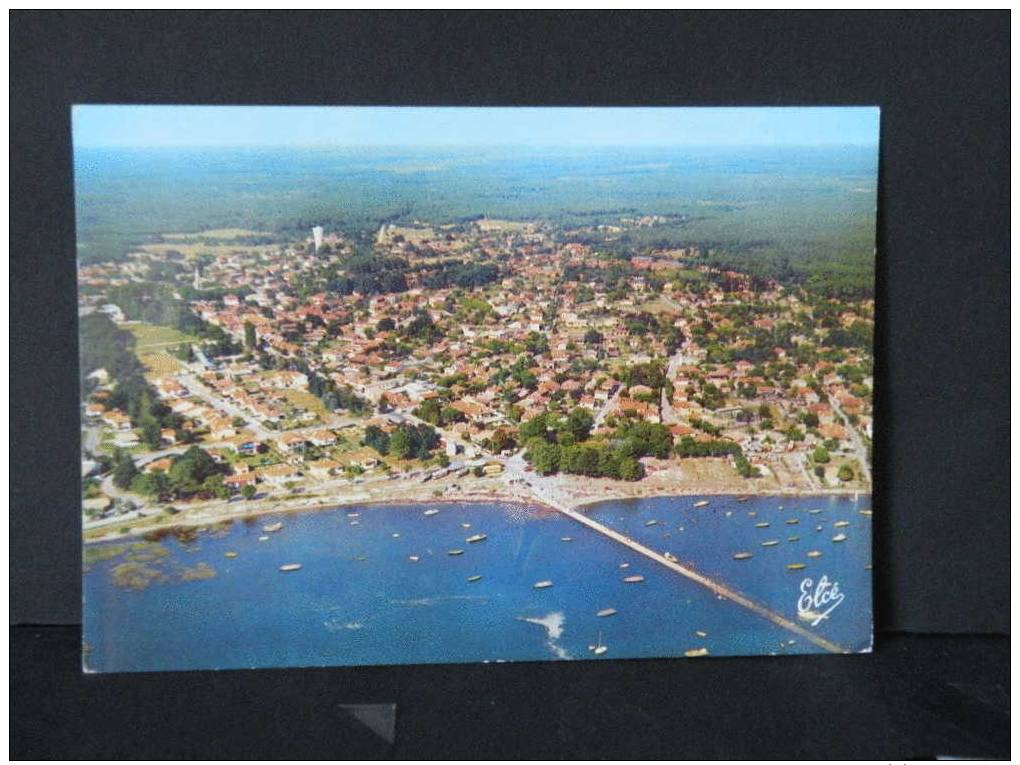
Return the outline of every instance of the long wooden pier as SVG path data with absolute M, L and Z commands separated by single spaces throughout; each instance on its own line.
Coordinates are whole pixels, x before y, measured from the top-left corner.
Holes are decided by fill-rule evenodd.
M 782 628 L 791 632 L 832 653 L 851 653 L 845 647 L 816 634 L 801 625 L 744 595 L 678 562 L 671 561 L 661 554 L 625 535 L 599 522 L 580 512 L 544 498 L 543 502 L 576 521 L 693 581 L 707 588 L 719 596 L 746 608 Z

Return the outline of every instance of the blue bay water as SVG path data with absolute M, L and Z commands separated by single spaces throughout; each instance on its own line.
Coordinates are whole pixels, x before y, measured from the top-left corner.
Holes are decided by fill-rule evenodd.
M 119 671 L 566 659 L 595 658 L 589 647 L 599 642 L 608 648 L 599 658 L 666 657 L 704 648 L 711 656 L 818 652 L 807 640 L 552 510 L 504 503 L 435 504 L 440 513 L 425 517 L 423 504 L 351 507 L 249 519 L 181 541 L 170 535 L 141 551 L 155 580 L 138 590 L 117 584 L 112 572 L 136 551 L 90 564 L 85 575 L 85 667 L 94 671 Z M 796 621 L 800 581 L 809 576 L 838 581 L 846 600 L 812 631 L 854 651 L 868 648 L 871 639 L 870 518 L 859 513 L 871 499 L 756 497 L 742 504 L 731 497 L 711 497 L 708 508 L 693 509 L 697 497 L 609 501 L 588 508 L 590 515 L 659 551 L 669 550 L 685 562 Z M 212 578 L 187 581 L 181 575 L 202 563 L 216 570 Z M 262 527 L 279 519 L 285 528 L 268 535 Z M 734 562 L 732 553 L 751 550 L 753 558 Z M 487 534 L 487 540 L 470 544 L 466 539 L 477 532 Z M 301 563 L 300 571 L 279 572 L 285 563 Z M 803 571 L 788 571 L 789 562 L 807 562 Z M 625 584 L 624 576 L 644 575 L 642 583 Z M 776 547 L 760 548 L 761 540 L 782 539 Z M 616 615 L 600 618 L 597 611 L 615 607 Z M 554 582 L 548 589 L 533 588 L 542 579 Z M 819 559 L 805 557 L 812 548 L 823 552 Z M 846 533 L 846 542 L 831 542 L 837 532 Z M 838 519 L 851 525 L 835 529 Z

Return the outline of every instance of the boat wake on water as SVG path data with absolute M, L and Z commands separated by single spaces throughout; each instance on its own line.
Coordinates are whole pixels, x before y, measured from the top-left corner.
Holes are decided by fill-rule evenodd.
M 571 654 L 556 642 L 563 634 L 565 627 L 565 615 L 561 612 L 554 612 L 542 617 L 517 617 L 519 620 L 545 628 L 547 635 L 547 645 L 554 655 L 561 659 L 572 659 Z
M 394 605 L 415 606 L 427 607 L 450 601 L 488 601 L 489 597 L 478 595 L 453 595 L 451 596 L 445 596 L 427 597 L 411 599 L 390 599 L 390 603 Z

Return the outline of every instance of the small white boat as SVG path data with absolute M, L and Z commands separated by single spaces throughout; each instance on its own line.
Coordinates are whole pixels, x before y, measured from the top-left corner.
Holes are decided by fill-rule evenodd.
M 732 554 L 733 560 L 746 560 L 752 558 L 753 554 L 751 552 L 743 551 Z
M 360 525 L 360 521 L 356 520 L 349 521 L 351 526 L 356 526 Z
M 453 556 L 458 556 L 463 555 L 464 551 L 461 549 L 452 549 L 448 551 L 448 555 Z
M 818 550 L 812 550 L 806 553 L 809 558 L 818 558 L 822 556 L 822 552 Z
M 693 506 L 695 508 L 700 508 L 708 506 L 711 502 L 708 500 L 700 500 L 702 501 L 695 502 Z
M 695 635 L 701 638 L 706 638 L 708 634 L 708 633 L 702 630 L 695 630 Z
M 862 509 L 858 511 L 860 515 L 867 516 L 872 516 L 872 513 L 873 514 L 871 509 Z
M 604 645 L 601 640 L 601 633 L 600 631 L 595 645 L 589 645 L 589 649 L 596 655 L 600 655 L 604 654 L 607 650 L 607 646 Z
M 847 538 L 846 534 L 841 533 L 836 535 L 832 538 L 832 542 L 844 542 Z
M 786 568 L 789 570 L 801 570 L 805 568 L 807 564 L 801 562 L 795 563 L 787 564 Z
M 700 648 L 692 649 L 685 651 L 685 657 L 691 658 L 709 656 L 709 651 L 705 646 Z
M 644 581 L 645 577 L 642 575 L 632 575 L 624 578 L 622 582 L 629 583 L 639 583 Z
M 263 526 L 263 531 L 270 533 L 276 532 L 280 531 L 283 527 L 283 522 L 276 522 L 275 523 L 267 524 Z
M 678 563 L 679 561 L 677 557 L 672 553 L 668 551 L 663 552 L 663 557 L 667 560 L 671 562 Z
M 424 515 L 427 516 L 433 516 L 439 513 L 439 509 L 435 508 L 431 508 L 424 511 Z
M 842 520 L 834 523 L 834 527 L 837 528 L 844 528 L 849 526 L 850 524 L 848 521 Z
M 617 610 L 614 608 L 606 608 L 597 612 L 596 617 L 608 617 L 616 614 Z
M 268 541 L 269 537 L 265 535 L 263 535 L 258 537 L 258 541 L 263 542 Z
M 647 527 L 656 525 L 659 523 L 658 520 L 653 519 L 648 521 L 647 521 L 643 524 Z
M 794 525 L 799 524 L 799 519 L 795 518 L 790 518 L 786 520 L 786 524 L 790 525 Z
M 808 510 L 809 515 L 810 514 L 815 515 L 819 514 L 823 512 L 822 509 L 819 509 L 815 508 L 817 509 L 812 509 Z
M 466 542 L 471 543 L 475 543 L 483 541 L 487 539 L 487 535 L 483 533 L 479 533 L 471 536 L 466 539 Z
M 770 523 L 768 522 L 760 522 L 755 524 L 756 529 L 757 528 L 766 528 L 770 527 Z
M 796 542 L 800 540 L 799 536 L 793 535 L 795 536 L 789 536 L 788 538 L 788 542 Z
M 737 502 L 742 503 L 743 503 L 747 502 L 750 498 L 751 497 L 745 495 L 737 498 Z
M 761 546 L 766 547 L 770 547 L 778 545 L 780 543 L 779 540 L 768 540 L 761 543 Z
M 420 556 L 416 555 L 410 555 L 407 559 L 411 562 L 419 562 L 420 560 Z
M 625 562 L 626 563 L 621 563 L 619 566 L 620 569 L 628 569 L 630 566 L 630 564 Z
M 396 539 L 400 537 L 400 534 L 395 532 L 391 534 L 391 537 Z
M 225 557 L 232 559 L 238 557 L 238 553 L 235 551 L 228 551 L 224 553 Z
M 553 582 L 550 580 L 543 580 L 536 582 L 533 586 L 534 589 L 543 589 L 548 588 L 553 586 Z
M 572 542 L 573 538 L 569 536 L 563 536 L 565 537 L 561 537 L 561 541 L 564 542 Z
M 461 524 L 462 528 L 466 529 L 470 529 L 471 528 L 471 524 L 462 522 Z
M 481 580 L 482 579 L 482 575 L 472 575 L 468 577 L 467 581 L 470 582 L 476 582 Z
M 356 512 L 348 512 L 346 517 L 355 518 L 360 517 L 360 513 Z
M 290 572 L 299 570 L 302 568 L 302 564 L 298 563 L 290 563 L 279 566 L 279 570 L 282 572 Z

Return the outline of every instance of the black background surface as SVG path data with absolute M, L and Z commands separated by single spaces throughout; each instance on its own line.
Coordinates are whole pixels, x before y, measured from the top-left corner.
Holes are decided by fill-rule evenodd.
M 658 719 L 712 693 L 753 698 L 780 714 L 783 704 L 769 695 L 770 676 L 787 668 L 804 694 L 819 672 L 839 678 L 849 694 L 903 665 L 882 643 L 888 633 L 1007 633 L 1009 628 L 1009 13 L 610 13 L 524 14 L 466 13 L 11 13 L 11 620 L 14 625 L 75 625 L 80 620 L 75 262 L 69 111 L 70 103 L 144 103 L 558 105 L 879 105 L 882 109 L 878 251 L 874 501 L 877 656 L 827 660 L 726 660 L 691 669 L 690 662 L 615 662 L 610 666 L 579 665 L 304 671 L 69 678 L 65 643 L 43 630 L 16 627 L 12 695 L 73 705 L 97 694 L 116 707 L 121 686 L 151 693 L 143 710 L 105 722 L 161 721 L 154 705 L 178 705 L 215 691 L 264 726 L 280 689 L 311 682 L 322 696 L 321 725 L 343 725 L 331 688 L 347 688 L 346 701 L 372 696 L 394 701 L 403 678 L 418 678 L 413 703 L 459 709 L 442 734 L 453 752 L 473 736 L 511 743 L 512 730 L 479 731 L 471 721 L 511 726 L 514 720 L 465 712 L 466 677 L 481 683 L 478 705 L 531 700 L 552 705 L 548 717 L 529 710 L 518 753 L 565 754 L 583 730 L 599 728 L 615 754 L 664 752 L 624 737 L 598 699 L 626 689 L 628 726 Z M 248 721 L 225 714 L 189 743 L 167 751 L 210 755 L 219 740 L 225 753 L 257 757 Z M 40 718 L 20 716 L 12 734 L 27 754 L 59 748 L 60 737 L 28 735 Z M 158 757 L 155 740 L 129 736 L 119 749 L 94 746 L 89 752 Z M 676 748 L 675 756 L 771 756 L 766 738 L 757 749 Z M 309 751 L 343 756 L 331 743 L 348 739 L 338 731 Z M 692 684 L 682 697 L 668 695 L 663 676 Z M 767 685 L 727 687 L 725 679 L 754 675 Z M 41 713 L 52 724 L 73 712 L 57 707 Z M 861 737 L 880 720 L 863 716 L 856 723 Z M 935 754 L 895 747 L 889 757 Z M 642 672 L 660 697 L 643 697 Z M 902 638 L 887 645 L 947 645 Z M 1008 674 L 1008 653 L 993 652 Z M 838 757 L 878 751 L 853 747 Z M 939 661 L 916 664 L 938 674 Z

